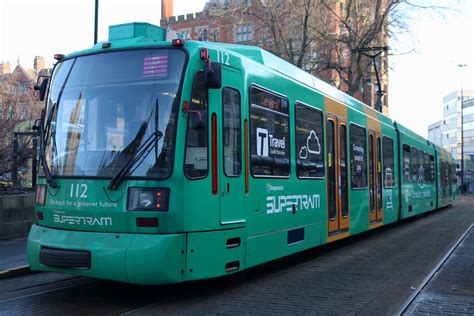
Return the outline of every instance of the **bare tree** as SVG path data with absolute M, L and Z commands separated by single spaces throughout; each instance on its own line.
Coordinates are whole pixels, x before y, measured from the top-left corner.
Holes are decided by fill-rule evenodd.
M 228 20 L 228 25 L 235 25 L 253 20 L 257 39 L 255 44 L 259 45 L 291 63 L 335 85 L 350 95 L 356 94 L 364 85 L 365 81 L 373 75 L 372 59 L 356 52 L 362 48 L 388 46 L 388 39 L 395 37 L 398 32 L 406 30 L 405 15 L 407 7 L 425 8 L 414 1 L 402 0 L 347 0 L 343 1 L 327 0 L 262 0 L 246 1 L 238 0 L 224 1 L 215 0 L 210 2 L 206 8 L 212 18 Z M 379 68 L 383 77 L 388 70 L 387 53 L 380 55 Z
M 16 167 L 24 165 L 27 160 L 31 158 L 32 142 L 31 138 L 23 138 L 19 140 L 15 154 L 13 151 L 13 142 L 14 132 L 30 132 L 32 123 L 35 119 L 39 118 L 42 106 L 32 89 L 34 83 L 30 80 L 26 81 L 19 78 L 13 74 L 5 74 L 0 77 L 0 175 L 4 175 L 13 171 Z

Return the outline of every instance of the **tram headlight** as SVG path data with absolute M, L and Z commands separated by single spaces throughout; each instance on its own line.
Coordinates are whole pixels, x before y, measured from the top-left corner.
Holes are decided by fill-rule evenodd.
M 129 188 L 128 193 L 128 197 L 127 210 L 132 211 L 168 211 L 169 197 L 170 188 Z

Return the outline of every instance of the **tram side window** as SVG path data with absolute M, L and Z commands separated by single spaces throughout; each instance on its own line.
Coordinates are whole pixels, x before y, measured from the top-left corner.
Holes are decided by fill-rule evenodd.
M 223 117 L 223 141 L 224 159 L 223 163 L 224 171 L 226 176 L 236 176 L 240 175 L 241 169 L 241 124 L 240 99 L 240 95 L 238 91 L 230 88 L 224 88 L 222 93 Z
M 430 164 L 429 155 L 428 153 L 424 153 L 424 176 L 425 182 L 432 182 L 431 177 L 430 179 L 431 174 L 430 169 Z
M 323 128 L 322 123 L 322 112 L 307 107 L 297 103 L 295 108 L 296 142 L 296 159 L 297 163 L 296 168 L 298 177 L 303 178 L 320 178 L 324 177 L 324 154 L 323 150 L 324 146 Z
M 426 179 L 424 177 L 424 151 L 420 150 L 418 152 L 418 180 L 421 184 L 422 183 L 426 182 Z
M 446 181 L 445 174 L 445 162 L 442 160 L 441 159 L 440 166 L 440 180 L 441 184 L 442 196 L 444 198 L 446 197 L 446 193 L 445 189 L 446 185 L 445 179 Z
M 351 181 L 353 189 L 362 188 L 367 188 L 367 173 L 366 171 L 367 167 L 366 154 L 366 132 L 364 128 L 351 124 L 350 127 L 350 150 L 351 172 Z
M 390 137 L 383 137 L 383 165 L 384 187 L 386 188 L 394 187 L 395 183 L 394 158 L 393 141 Z
M 289 120 L 289 115 L 288 100 L 282 97 L 265 91 L 255 87 L 252 87 L 250 96 L 251 100 L 250 112 L 251 146 L 251 172 L 255 176 L 286 177 L 290 175 Z
M 198 72 L 195 76 L 192 89 L 191 100 L 189 105 L 188 122 L 186 136 L 185 167 L 184 168 L 185 173 L 189 178 L 194 179 L 203 178 L 207 176 L 208 170 L 208 92 L 205 83 L 203 72 Z
M 456 167 L 456 164 L 453 163 L 452 166 L 452 171 L 453 169 L 452 173 L 453 177 L 452 181 L 453 179 L 453 184 L 457 185 L 455 184 L 457 184 Z
M 413 182 L 417 182 L 418 180 L 418 167 L 419 169 L 418 160 L 418 151 L 416 148 L 412 147 L 411 148 L 411 179 Z
M 429 155 L 430 163 L 430 181 L 433 182 L 435 181 L 434 163 L 434 157 L 433 155 Z
M 445 170 L 445 186 L 448 186 L 450 182 L 449 167 L 449 163 L 447 162 L 446 161 L 444 166 Z
M 411 181 L 410 166 L 410 146 L 404 144 L 403 147 L 403 177 L 404 181 Z

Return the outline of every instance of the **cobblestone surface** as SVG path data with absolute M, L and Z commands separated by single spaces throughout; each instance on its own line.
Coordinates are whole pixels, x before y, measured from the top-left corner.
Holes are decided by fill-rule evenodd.
M 469 232 L 463 240 L 414 300 L 407 309 L 406 315 L 422 315 L 439 314 L 474 315 L 474 228 L 471 228 Z

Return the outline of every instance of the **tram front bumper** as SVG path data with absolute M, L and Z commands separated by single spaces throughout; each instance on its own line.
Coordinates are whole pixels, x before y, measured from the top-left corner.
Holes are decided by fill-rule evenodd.
M 56 272 L 107 279 L 138 284 L 159 284 L 174 283 L 184 281 L 186 240 L 186 234 L 137 234 L 72 231 L 63 230 L 33 225 L 29 235 L 27 247 L 28 261 L 31 269 L 35 270 Z

